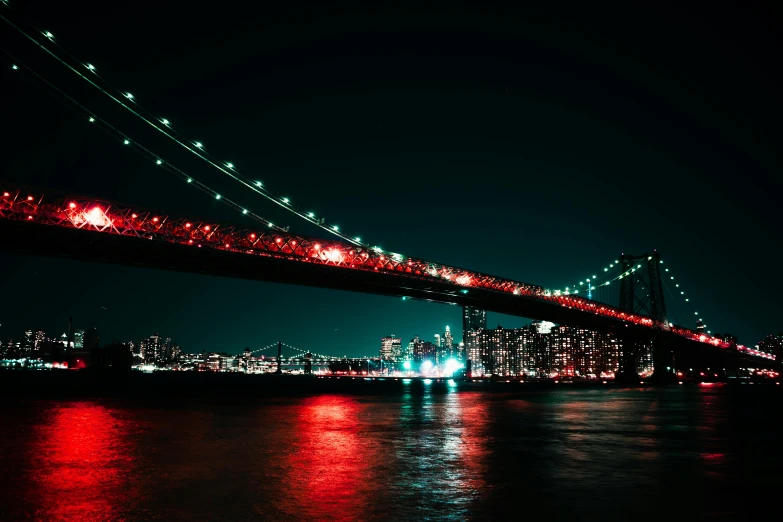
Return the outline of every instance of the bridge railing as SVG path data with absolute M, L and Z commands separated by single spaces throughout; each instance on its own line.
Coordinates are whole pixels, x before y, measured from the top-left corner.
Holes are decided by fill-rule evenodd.
M 350 269 L 367 271 L 450 284 L 465 294 L 472 288 L 480 288 L 547 301 L 564 307 L 635 324 L 653 329 L 670 330 L 676 335 L 722 348 L 731 347 L 721 339 L 681 327 L 672 327 L 639 314 L 627 313 L 615 307 L 574 295 L 555 294 L 539 286 L 386 252 L 379 248 L 364 248 L 345 243 L 315 239 L 274 230 L 247 229 L 228 226 L 212 221 L 174 217 L 162 213 L 119 205 L 105 201 L 62 195 L 46 196 L 42 193 L 13 186 L 0 186 L 0 218 L 162 241 L 199 248 L 203 247 L 244 254 L 272 257 Z M 753 355 L 774 359 L 774 356 L 739 345 L 738 349 Z

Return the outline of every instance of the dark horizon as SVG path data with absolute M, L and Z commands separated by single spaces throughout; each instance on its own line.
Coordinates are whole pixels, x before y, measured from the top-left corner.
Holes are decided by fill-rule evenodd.
M 731 333 L 749 347 L 781 329 L 777 294 L 783 289 L 766 265 L 783 253 L 777 222 L 781 186 L 779 154 L 781 107 L 772 77 L 779 37 L 774 31 L 779 15 L 759 8 L 648 12 L 642 17 L 593 9 L 556 22 L 548 13 L 531 10 L 495 11 L 480 7 L 410 12 L 351 7 L 278 7 L 259 18 L 240 3 L 224 3 L 221 11 L 182 11 L 141 2 L 128 11 L 124 6 L 35 1 L 16 7 L 27 19 L 52 32 L 63 47 L 84 62 L 94 63 L 106 80 L 136 95 L 140 104 L 239 169 L 345 229 L 391 251 L 554 288 L 564 287 L 597 271 L 621 254 L 659 251 L 713 333 Z M 137 340 L 159 331 L 190 351 L 237 352 L 279 340 L 316 351 L 361 356 L 378 349 L 381 336 L 430 338 L 447 326 L 461 338 L 461 308 L 392 298 L 0 253 L 6 295 L 0 314 L 0 338 L 19 337 L 25 328 L 43 328 L 55 336 L 72 315 L 78 328 L 98 327 L 103 342 Z M 243 218 L 119 146 L 13 71 L 3 57 L 0 90 L 5 100 L 4 123 L 14 134 L 5 138 L 0 170 L 6 181 L 90 194 L 179 214 L 247 224 Z M 63 72 L 62 67 L 20 39 L 3 21 L 0 44 L 153 149 L 261 215 L 305 235 L 325 234 L 248 192 L 205 165 L 191 159 Z M 530 321 L 492 314 L 487 326 L 517 327 Z M 677 304 L 666 301 L 674 322 L 678 321 Z

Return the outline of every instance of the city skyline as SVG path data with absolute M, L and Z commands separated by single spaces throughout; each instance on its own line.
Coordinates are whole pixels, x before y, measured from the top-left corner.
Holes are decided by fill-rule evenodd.
M 288 11 L 270 12 L 261 50 L 248 54 L 246 43 L 258 33 L 229 22 L 208 37 L 196 37 L 173 23 L 177 13 L 161 9 L 159 23 L 173 26 L 151 42 L 92 22 L 91 15 L 54 3 L 44 16 L 61 43 L 94 61 L 103 73 L 169 118 L 176 128 L 244 169 L 255 171 L 275 190 L 390 250 L 559 289 L 582 279 L 623 253 L 661 252 L 714 332 L 730 332 L 750 346 L 780 327 L 775 297 L 780 283 L 756 270 L 753 253 L 761 248 L 774 259 L 782 252 L 774 224 L 779 171 L 762 143 L 748 144 L 749 135 L 728 135 L 721 130 L 735 117 L 752 118 L 753 128 L 776 130 L 771 112 L 745 114 L 747 105 L 722 105 L 722 112 L 706 114 L 691 94 L 669 90 L 683 75 L 662 70 L 656 48 L 627 49 L 648 68 L 619 76 L 613 91 L 581 74 L 596 67 L 615 72 L 628 56 L 608 56 L 594 40 L 590 45 L 537 32 L 522 37 L 484 32 L 487 13 L 440 21 L 435 34 L 452 45 L 438 46 L 399 18 L 371 20 L 389 39 L 361 33 L 362 46 L 322 13 L 314 19 L 327 44 L 315 45 L 304 25 L 284 38 L 274 26 Z M 371 346 L 379 331 L 396 332 L 402 337 L 425 334 L 430 324 L 459 325 L 458 308 L 389 298 L 1 253 L 0 260 L 6 291 L 21 301 L 2 304 L 0 321 L 4 328 L 28 328 L 38 307 L 49 309 L 53 328 L 71 316 L 88 318 L 106 337 L 137 338 L 155 330 L 180 331 L 182 345 L 258 345 L 295 331 L 297 345 Z M 2 93 L 15 101 L 6 116 L 16 132 L 5 144 L 20 153 L 0 158 L 4 178 L 73 191 L 234 223 L 242 218 L 154 171 L 151 166 L 107 139 L 34 87 L 29 89 L 7 67 L 2 73 Z M 182 159 L 227 195 L 241 198 L 256 211 L 301 233 L 323 234 L 273 206 L 242 194 L 236 186 Z M 704 70 L 684 76 L 693 89 L 706 88 L 719 100 L 723 89 L 747 89 L 738 79 L 768 74 L 723 56 L 722 66 L 734 71 L 730 85 Z M 173 158 L 177 153 L 98 101 L 94 93 L 78 91 L 80 98 Z M 210 64 L 204 71 L 180 60 L 179 41 L 185 42 Z M 673 43 L 662 52 L 675 65 L 691 67 Z M 35 58 L 31 63 L 61 80 L 56 64 Z M 519 326 L 529 321 L 491 315 L 488 323 Z M 762 100 L 768 82 L 759 81 L 745 100 Z M 649 181 L 647 191 L 635 191 L 628 179 Z M 687 40 L 687 24 L 673 32 Z M 25 59 L 33 54 L 11 41 Z M 336 94 L 334 87 L 344 81 L 350 86 Z M 196 24 L 214 21 L 196 13 Z M 551 71 L 549 61 L 569 65 Z M 740 273 L 743 283 L 726 288 Z M 261 75 L 259 62 L 274 74 Z M 749 40 L 746 52 L 759 50 Z

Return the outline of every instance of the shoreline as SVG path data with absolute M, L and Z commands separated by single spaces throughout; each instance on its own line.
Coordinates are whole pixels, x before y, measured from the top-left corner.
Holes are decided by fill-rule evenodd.
M 554 380 L 540 381 L 504 379 L 485 379 L 398 377 L 291 375 L 197 372 L 160 372 L 146 373 L 134 371 L 121 373 L 76 371 L 0 370 L 0 392 L 7 398 L 21 399 L 160 398 L 250 400 L 281 396 L 306 396 L 323 394 L 346 393 L 361 395 L 413 392 L 447 393 L 455 390 L 494 393 L 515 393 L 562 389 L 583 390 L 629 388 L 653 388 L 687 386 L 734 386 L 752 384 L 780 389 L 779 381 L 762 381 L 734 380 L 711 382 L 687 381 L 667 383 L 656 383 L 649 380 L 630 383 L 597 380 L 583 381 Z

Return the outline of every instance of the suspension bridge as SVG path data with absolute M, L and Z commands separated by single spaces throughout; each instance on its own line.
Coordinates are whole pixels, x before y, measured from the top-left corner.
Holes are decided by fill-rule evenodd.
M 694 309 L 695 327 L 675 324 L 668 319 L 666 294 L 679 306 L 691 302 L 656 250 L 638 255 L 623 254 L 593 274 L 563 289 L 554 289 L 395 253 L 367 243 L 269 190 L 261 181 L 242 175 L 234 163 L 215 158 L 200 141 L 187 139 L 174 130 L 171 122 L 144 109 L 134 94 L 118 89 L 98 74 L 98 67 L 71 56 L 51 32 L 7 13 L 0 18 L 40 51 L 126 111 L 212 168 L 237 182 L 246 193 L 286 209 L 290 214 L 327 232 L 329 239 L 295 234 L 225 196 L 113 125 L 107 115 L 100 115 L 4 48 L 6 66 L 45 87 L 61 102 L 82 114 L 85 122 L 107 133 L 126 149 L 146 157 L 153 167 L 181 179 L 185 187 L 194 188 L 235 210 L 249 226 L 219 222 L 198 217 L 173 216 L 163 211 L 71 194 L 0 183 L 0 248 L 23 253 L 126 264 L 255 280 L 352 291 L 463 306 L 615 333 L 626 345 L 621 371 L 633 368 L 634 346 L 652 340 L 656 368 L 673 367 L 672 360 L 712 359 L 725 366 L 741 361 L 759 367 L 779 364 L 781 358 L 712 334 Z

